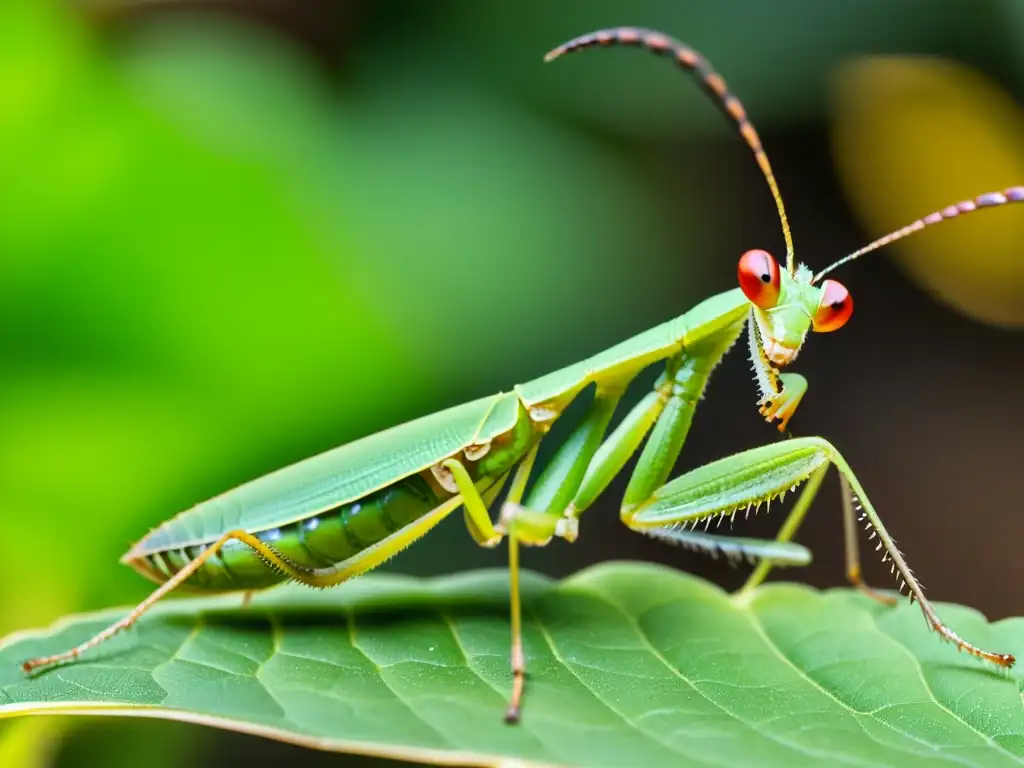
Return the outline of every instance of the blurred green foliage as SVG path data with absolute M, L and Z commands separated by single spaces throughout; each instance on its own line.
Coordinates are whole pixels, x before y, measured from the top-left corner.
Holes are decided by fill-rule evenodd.
M 210 464 L 253 459 L 293 431 L 340 412 L 346 399 L 377 396 L 395 377 L 415 375 L 401 367 L 404 356 L 393 328 L 343 267 L 353 250 L 339 216 L 328 217 L 316 190 L 303 183 L 311 167 L 271 153 L 267 142 L 259 152 L 221 152 L 157 109 L 78 26 L 40 4 L 5 5 L 2 27 L 36 42 L 33 47 L 6 46 L 0 56 L 0 89 L 12 105 L 0 131 L 0 166 L 4 182 L 0 228 L 3 298 L 0 309 L 4 346 L 3 372 L 2 505 L 7 533 L 28 540 L 43 535 L 51 566 L 29 593 L 15 577 L 3 578 L 1 597 L 20 623 L 78 606 L 109 601 L 115 581 L 78 577 L 93 560 L 112 560 L 149 514 L 188 502 L 185 478 L 202 479 Z M 27 546 L 3 562 L 8 574 L 25 573 L 38 562 L 40 549 Z M 382 382 L 371 382 L 357 372 L 369 365 L 381 366 Z M 315 414 L 290 404 L 315 400 L 328 411 Z

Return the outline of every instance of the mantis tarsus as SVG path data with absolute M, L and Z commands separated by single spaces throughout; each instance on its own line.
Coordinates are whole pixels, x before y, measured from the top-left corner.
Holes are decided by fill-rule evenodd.
M 547 60 L 591 46 L 633 45 L 667 57 L 698 80 L 739 131 L 765 177 L 778 210 L 786 248 L 784 267 L 763 249 L 744 252 L 738 264 L 739 287 L 709 298 L 683 314 L 585 360 L 529 382 L 350 443 L 248 483 L 183 512 L 144 537 L 121 560 L 161 585 L 128 616 L 72 650 L 24 663 L 26 671 L 72 660 L 131 625 L 153 604 L 182 584 L 197 590 L 256 590 L 289 579 L 314 587 L 334 586 L 373 568 L 420 537 L 461 506 L 470 535 L 481 546 L 494 547 L 507 538 L 509 548 L 513 684 L 506 720 L 517 722 L 524 688 L 525 662 L 520 629 L 519 546 L 577 539 L 580 518 L 634 454 L 640 453 L 621 503 L 621 520 L 631 529 L 699 550 L 760 561 L 743 589 L 760 584 L 773 566 L 808 563 L 809 551 L 791 541 L 831 464 L 838 468 L 842 490 L 848 578 L 860 589 L 888 603 L 893 599 L 870 591 L 861 578 L 855 534 L 858 513 L 932 628 L 961 649 L 1003 668 L 1014 665 L 1014 656 L 980 649 L 960 637 L 937 616 L 846 461 L 830 443 L 816 436 L 782 440 L 718 460 L 668 481 L 713 368 L 744 332 L 760 396 L 760 414 L 784 430 L 808 388 L 803 376 L 778 371 L 796 358 L 809 331 L 830 332 L 842 327 L 852 315 L 852 299 L 841 283 L 823 277 L 839 266 L 930 225 L 983 208 L 1024 201 L 1024 185 L 986 194 L 928 215 L 873 242 L 816 273 L 796 260 L 784 205 L 758 133 L 724 81 L 700 54 L 661 32 L 623 27 L 583 35 L 549 52 Z M 807 482 L 774 541 L 719 536 L 705 531 L 710 521 L 767 503 Z M 594 393 L 588 408 L 542 472 L 531 483 L 531 472 L 540 442 L 565 409 L 586 390 Z M 665 366 L 653 389 L 608 433 L 612 416 L 626 388 L 641 371 L 658 362 Z M 496 524 L 488 510 L 504 490 L 506 494 Z

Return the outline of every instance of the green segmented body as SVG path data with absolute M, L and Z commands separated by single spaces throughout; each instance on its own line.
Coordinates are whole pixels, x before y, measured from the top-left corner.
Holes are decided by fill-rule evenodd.
M 363 498 L 283 526 L 258 532 L 257 536 L 295 564 L 310 568 L 324 568 L 349 559 L 413 522 L 442 501 L 424 479 L 415 475 L 394 483 Z M 251 549 L 235 540 L 225 545 L 219 554 L 205 564 L 187 583 L 192 589 L 213 590 L 256 589 L 271 586 L 285 579 L 279 571 L 269 568 Z M 209 544 L 200 544 L 183 548 L 163 550 L 146 556 L 147 564 L 165 579 L 177 572 L 203 551 Z
M 276 473 L 239 487 L 179 515 L 150 534 L 127 554 L 124 560 L 158 582 L 170 578 L 227 531 L 238 528 L 250 531 L 292 562 L 306 568 L 323 568 L 345 562 L 416 521 L 452 495 L 426 477 L 431 465 L 478 442 L 490 441 L 494 447 L 476 462 L 467 463 L 478 489 L 484 494 L 518 462 L 540 434 L 514 393 L 506 393 L 463 404 L 444 412 L 450 432 L 435 431 L 433 442 L 423 442 L 420 452 L 408 451 L 394 460 L 405 459 L 404 466 L 414 468 L 398 478 L 373 488 L 374 479 L 346 472 L 346 460 L 367 449 L 386 448 L 388 431 L 338 448 L 294 465 L 291 469 L 314 482 L 315 488 L 293 482 L 295 476 Z M 212 590 L 259 589 L 282 581 L 285 576 L 270 568 L 250 548 L 232 540 L 187 582 L 192 589 Z M 440 413 L 403 425 L 411 432 L 429 435 Z M 253 510 L 264 517 L 262 524 L 244 523 Z M 306 512 L 285 517 L 279 510 L 298 507 Z
M 707 300 L 687 313 L 587 359 L 501 393 L 450 408 L 345 445 L 254 480 L 181 513 L 146 536 L 122 560 L 158 583 L 168 580 L 226 532 L 239 528 L 253 534 L 298 566 L 323 569 L 342 564 L 407 527 L 454 495 L 431 478 L 431 468 L 476 446 L 489 445 L 487 452 L 476 460 L 462 459 L 481 495 L 496 486 L 545 433 L 554 419 L 587 385 L 629 380 L 647 365 L 674 355 L 704 362 L 703 343 L 720 344 L 723 336 L 731 341 L 739 334 L 748 303 L 736 288 Z M 266 565 L 257 553 L 239 542 L 230 541 L 187 581 L 189 588 L 201 590 L 248 590 L 270 586 L 286 578 Z M 706 365 L 687 369 L 688 387 L 701 391 L 711 371 Z

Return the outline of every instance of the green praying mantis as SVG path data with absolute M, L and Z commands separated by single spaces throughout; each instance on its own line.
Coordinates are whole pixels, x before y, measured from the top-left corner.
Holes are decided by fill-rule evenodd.
M 1024 201 L 1024 186 L 988 193 L 925 216 L 816 272 L 796 262 L 787 216 L 769 160 L 744 108 L 704 57 L 673 38 L 651 30 L 623 27 L 586 34 L 551 50 L 545 60 L 593 46 L 633 45 L 667 57 L 694 76 L 737 128 L 764 175 L 777 208 L 787 251 L 784 267 L 764 250 L 749 250 L 738 260 L 738 286 L 708 299 L 679 316 L 582 361 L 514 387 L 369 436 L 261 477 L 187 510 L 147 534 L 121 560 L 160 586 L 128 615 L 72 650 L 23 663 L 25 672 L 72 661 L 132 625 L 156 602 L 183 584 L 192 590 L 252 592 L 290 579 L 311 587 L 332 587 L 368 571 L 407 547 L 461 507 L 470 537 L 489 549 L 507 539 L 510 575 L 512 686 L 505 720 L 516 723 L 521 713 L 526 663 L 522 644 L 519 548 L 578 539 L 580 518 L 633 456 L 639 453 L 621 503 L 621 521 L 632 530 L 700 551 L 758 563 L 743 589 L 756 587 L 776 565 L 800 566 L 810 561 L 810 552 L 792 540 L 831 465 L 838 470 L 842 492 L 847 576 L 856 587 L 886 603 L 894 598 L 873 591 L 862 581 L 856 538 L 857 515 L 923 612 L 929 627 L 962 650 L 1005 669 L 1016 662 L 1012 655 L 981 650 L 959 636 L 938 617 L 847 462 L 830 442 L 817 436 L 785 439 L 723 458 L 669 480 L 712 372 L 745 330 L 763 417 L 784 432 L 808 387 L 802 375 L 779 372 L 796 358 L 809 333 L 839 330 L 852 316 L 852 298 L 840 283 L 823 277 L 845 263 L 934 224 L 984 208 Z M 708 524 L 781 498 L 803 483 L 804 487 L 774 541 L 711 534 Z M 530 482 L 538 447 L 565 409 L 586 391 L 593 399 L 549 462 Z M 654 386 L 609 432 L 611 421 L 624 392 L 639 373 L 656 363 L 665 366 Z M 488 510 L 506 492 L 496 523 Z

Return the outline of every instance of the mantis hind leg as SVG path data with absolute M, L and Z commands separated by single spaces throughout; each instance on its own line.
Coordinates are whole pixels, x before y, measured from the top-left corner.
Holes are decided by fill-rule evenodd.
M 26 674 L 37 669 L 71 661 L 134 625 L 150 608 L 192 576 L 230 541 L 238 541 L 255 551 L 269 567 L 277 570 L 294 580 L 308 586 L 322 588 L 336 585 L 373 568 L 427 532 L 458 507 L 463 500 L 458 496 L 454 496 L 412 524 L 365 550 L 355 557 L 330 568 L 310 569 L 295 564 L 255 536 L 243 530 L 233 530 L 224 534 L 155 590 L 126 616 L 79 645 L 65 652 L 24 662 L 22 667 Z
M 126 616 L 79 645 L 65 652 L 24 662 L 22 668 L 27 673 L 39 668 L 59 664 L 76 659 L 82 654 L 129 628 L 151 607 L 197 572 L 209 559 L 217 554 L 229 541 L 236 540 L 252 548 L 273 565 L 280 563 L 282 571 L 289 566 L 277 553 L 254 536 L 243 530 L 235 530 L 225 534 L 155 590 Z
M 643 532 L 678 528 L 712 520 L 770 501 L 806 482 L 808 486 L 788 518 L 779 537 L 783 543 L 795 533 L 829 466 L 835 466 L 844 481 L 844 491 L 849 491 L 848 515 L 852 517 L 854 502 L 860 506 L 861 518 L 878 541 L 877 550 L 883 550 L 883 561 L 891 560 L 893 572 L 910 591 L 911 600 L 917 601 L 931 629 L 959 649 L 1004 668 L 1016 663 L 1012 655 L 986 651 L 966 641 L 942 621 L 921 588 L 846 461 L 832 445 L 821 438 L 807 437 L 778 442 L 721 459 L 686 473 L 654 491 L 649 498 L 637 504 L 623 514 L 624 521 L 633 529 Z M 745 588 L 750 588 L 762 580 L 772 565 L 770 561 L 762 563 Z M 852 580 L 859 576 L 859 564 L 855 556 L 847 562 Z M 855 529 L 847 523 L 851 534 Z M 848 541 L 848 557 L 852 548 Z
M 409 525 L 347 560 L 330 567 L 313 569 L 298 565 L 255 536 L 244 530 L 229 531 L 207 547 L 154 591 L 127 615 L 79 645 L 65 652 L 24 662 L 22 666 L 26 673 L 73 660 L 132 626 L 154 605 L 194 575 L 230 541 L 238 541 L 256 552 L 269 567 L 306 586 L 321 588 L 331 587 L 372 569 L 425 534 L 460 506 L 465 506 L 466 527 L 476 542 L 485 547 L 494 547 L 509 533 L 512 624 L 512 663 L 514 687 L 506 719 L 511 722 L 518 720 L 525 676 L 525 667 L 521 636 L 521 605 L 518 557 L 518 545 L 521 539 L 533 544 L 536 529 L 525 521 L 521 532 L 514 521 L 497 527 L 492 524 L 487 510 L 505 484 L 508 475 L 481 495 L 473 484 L 463 465 L 454 459 L 444 464 L 452 473 L 460 492 Z M 515 474 L 508 498 L 515 504 L 521 499 L 536 452 L 536 446 L 520 464 Z M 248 605 L 253 592 L 244 591 L 243 606 Z

